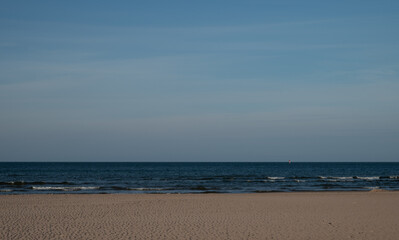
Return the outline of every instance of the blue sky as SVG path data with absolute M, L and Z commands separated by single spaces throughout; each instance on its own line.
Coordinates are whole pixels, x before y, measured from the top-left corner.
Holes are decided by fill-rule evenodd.
M 0 7 L 0 161 L 286 161 L 290 159 L 296 161 L 399 161 L 399 2 L 393 1 L 119 1 L 3 1 Z

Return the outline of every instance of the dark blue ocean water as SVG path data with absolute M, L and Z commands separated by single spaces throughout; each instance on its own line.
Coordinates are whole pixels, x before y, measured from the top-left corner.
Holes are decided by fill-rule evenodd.
M 299 191 L 366 191 L 377 188 L 391 190 L 399 190 L 399 163 L 294 163 L 290 164 L 286 163 L 0 163 L 0 194 L 66 193 L 219 193 L 282 192 Z

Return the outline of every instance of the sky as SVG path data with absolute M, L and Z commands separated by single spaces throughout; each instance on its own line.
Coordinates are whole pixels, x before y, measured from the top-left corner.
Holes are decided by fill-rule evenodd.
M 4 0 L 0 6 L 0 161 L 268 161 L 399 161 L 399 1 L 283 1 L 207 1 L 16 1 Z

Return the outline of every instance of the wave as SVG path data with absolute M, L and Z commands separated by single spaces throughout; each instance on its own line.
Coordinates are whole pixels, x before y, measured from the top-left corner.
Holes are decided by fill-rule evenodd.
M 319 181 L 335 182 L 343 182 L 354 181 L 354 178 L 352 177 L 337 177 L 333 176 L 335 177 L 328 176 L 328 177 L 321 176 L 317 177 L 322 180 Z
M 47 191 L 72 191 L 89 190 L 96 190 L 100 189 L 100 187 L 86 186 L 68 187 L 50 186 L 46 186 L 40 187 L 36 186 L 32 186 L 31 188 L 32 190 Z
M 380 176 L 364 177 L 359 177 L 355 176 L 354 178 L 357 179 L 367 179 L 365 180 L 371 179 L 375 180 L 376 179 L 384 180 L 389 179 L 399 179 L 399 176 L 398 175 L 394 175 L 390 176 L 384 175 L 385 176 Z
M 324 181 L 347 181 L 360 180 L 373 181 L 383 179 L 399 179 L 399 176 L 355 176 L 351 177 L 345 176 L 318 176 L 318 178 Z
M 272 180 L 281 180 L 286 178 L 284 177 L 267 177 L 267 179 Z
M 344 180 L 353 180 L 353 177 L 331 177 L 331 179 Z
M 349 177 L 345 176 L 346 177 L 338 176 L 318 176 L 319 179 L 330 179 L 347 180 L 357 179 L 362 180 L 371 180 L 388 179 L 399 179 L 399 176 L 395 175 L 391 176 L 352 176 Z
M 134 188 L 126 187 L 116 186 L 113 186 L 109 187 L 102 187 L 99 189 L 104 190 L 110 189 L 109 188 L 113 190 L 124 191 L 160 191 L 173 190 L 169 188 Z
M 0 182 L 0 185 L 11 185 L 15 186 L 32 185 L 44 185 L 48 184 L 59 185 L 74 185 L 73 183 L 67 182 L 66 181 L 62 182 L 53 182 L 35 181 L 26 181 L 28 182 L 22 181 L 9 181 L 7 182 Z
M 353 178 L 352 176 L 348 177 L 349 176 L 318 176 L 319 179 L 330 179 L 345 180 L 352 180 Z
M 31 184 L 42 185 L 47 183 L 44 182 L 39 182 L 41 181 L 36 182 L 32 182 L 16 181 L 11 181 L 7 182 L 0 182 L 0 185 L 12 185 L 19 186 Z
M 0 189 L 0 192 L 11 192 L 14 190 L 8 189 Z
M 137 191 L 159 191 L 168 190 L 170 189 L 160 188 L 128 188 L 128 190 Z
M 356 176 L 352 178 L 356 179 L 365 180 L 369 181 L 378 180 L 381 178 L 378 176 L 366 177 L 362 177 Z
M 183 188 L 179 187 L 175 188 L 149 188 L 143 187 L 133 188 L 129 187 L 113 186 L 109 188 L 110 187 L 101 187 L 100 190 L 105 190 L 110 189 L 120 191 L 162 191 L 181 190 L 185 190 L 206 191 L 208 192 L 220 190 L 219 188 L 215 187 L 205 187 L 200 185 L 198 186 L 189 187 Z

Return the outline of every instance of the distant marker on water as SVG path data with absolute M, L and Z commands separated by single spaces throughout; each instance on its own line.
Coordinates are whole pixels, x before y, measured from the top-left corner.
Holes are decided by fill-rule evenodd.
M 291 160 L 289 160 L 288 163 L 291 164 Z

